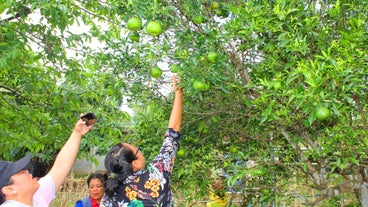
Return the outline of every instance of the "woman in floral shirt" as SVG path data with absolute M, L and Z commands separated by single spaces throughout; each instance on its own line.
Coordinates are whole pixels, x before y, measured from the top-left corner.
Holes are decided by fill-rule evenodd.
M 139 148 L 127 143 L 120 143 L 112 147 L 105 157 L 105 168 L 107 169 L 109 177 L 105 184 L 105 194 L 100 204 L 101 207 L 165 207 L 174 206 L 173 202 L 170 179 L 176 153 L 179 147 L 180 136 L 179 132 L 181 127 L 183 94 L 182 90 L 176 87 L 176 78 L 173 76 L 173 87 L 175 94 L 175 98 L 169 121 L 168 128 L 165 134 L 165 138 L 159 154 L 154 159 L 145 169 L 145 159 Z

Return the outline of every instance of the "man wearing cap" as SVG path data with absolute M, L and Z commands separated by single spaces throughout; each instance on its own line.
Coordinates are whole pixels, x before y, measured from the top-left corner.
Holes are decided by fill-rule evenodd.
M 33 176 L 30 172 L 32 166 L 31 157 L 28 155 L 15 162 L 0 161 L 0 207 L 47 207 L 54 198 L 56 193 L 69 173 L 73 165 L 79 150 L 80 143 L 82 136 L 86 134 L 94 125 L 87 126 L 85 121 L 79 120 L 76 124 L 71 135 L 58 154 L 53 165 L 48 173 L 41 178 Z

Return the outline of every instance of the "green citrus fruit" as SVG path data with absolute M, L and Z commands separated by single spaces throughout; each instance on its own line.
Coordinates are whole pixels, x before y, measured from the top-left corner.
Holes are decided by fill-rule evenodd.
M 214 10 L 218 9 L 220 5 L 219 2 L 216 1 L 212 2 L 210 9 L 211 8 L 213 10 Z
M 140 38 L 140 36 L 138 32 L 137 31 L 133 31 L 131 32 L 130 32 L 128 37 L 129 37 L 130 40 L 134 42 L 138 42 Z
M 230 147 L 230 150 L 229 151 L 234 154 L 238 153 L 238 148 L 234 146 Z
M 204 89 L 205 87 L 205 83 L 199 80 L 195 80 L 194 82 L 193 80 L 193 85 L 194 89 L 199 90 L 199 91 Z
M 193 22 L 198 25 L 199 24 L 203 23 L 204 21 L 204 17 L 201 15 L 197 15 L 193 17 Z
M 141 29 L 142 26 L 142 22 L 140 18 L 136 17 L 133 17 L 129 19 L 127 23 L 128 30 L 129 29 L 135 31 Z
M 324 107 L 321 107 L 317 109 L 316 113 L 316 117 L 317 119 L 323 121 L 321 120 L 325 120 L 329 118 L 330 116 L 330 110 L 328 108 Z
M 152 21 L 150 22 L 149 22 L 146 28 L 147 32 L 152 36 L 157 36 L 161 34 L 162 32 L 162 27 L 160 23 L 156 21 Z
M 215 63 L 218 59 L 219 57 L 217 53 L 215 52 L 209 52 L 207 56 L 207 60 L 212 63 Z
M 155 66 L 151 68 L 150 71 L 150 75 L 155 78 L 160 78 L 162 74 L 162 70 L 157 66 Z
M 170 66 L 170 70 L 172 73 L 176 73 L 180 70 L 180 66 L 176 64 L 171 64 Z
M 180 157 L 186 156 L 185 155 L 185 150 L 183 149 L 179 149 L 177 152 L 177 156 Z

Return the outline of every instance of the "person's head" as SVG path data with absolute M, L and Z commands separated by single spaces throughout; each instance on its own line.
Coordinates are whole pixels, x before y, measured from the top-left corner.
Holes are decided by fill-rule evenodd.
M 139 148 L 129 144 L 125 143 L 119 143 L 112 147 L 105 157 L 104 164 L 107 171 L 108 177 L 105 186 L 105 191 L 110 197 L 114 193 L 117 187 L 129 176 L 134 172 L 144 168 L 145 166 L 145 159 L 142 153 Z
M 31 166 L 31 157 L 28 155 L 15 162 L 0 161 L 0 205 L 8 199 L 13 199 L 24 196 L 28 195 L 32 196 L 38 190 L 39 186 L 37 179 L 33 179 L 33 175 L 29 173 Z
M 32 176 L 38 180 L 46 175 L 48 170 L 47 165 L 45 163 L 37 161 L 31 161 L 30 167 L 29 169 L 29 173 L 33 175 Z
M 101 200 L 104 193 L 104 184 L 107 177 L 106 178 L 106 174 L 98 173 L 93 173 L 88 176 L 87 181 L 88 189 L 90 197 L 94 200 L 99 202 Z

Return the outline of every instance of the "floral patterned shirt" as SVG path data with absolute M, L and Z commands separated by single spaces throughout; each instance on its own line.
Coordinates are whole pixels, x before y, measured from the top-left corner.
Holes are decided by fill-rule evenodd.
M 170 128 L 166 132 L 162 147 L 158 155 L 148 164 L 146 169 L 135 172 L 125 180 L 124 184 L 120 186 L 116 192 L 115 192 L 113 197 L 109 198 L 106 195 L 102 198 L 100 206 L 103 207 L 169 207 L 174 206 L 171 188 L 170 178 L 174 163 L 177 151 L 179 147 L 180 133 Z

